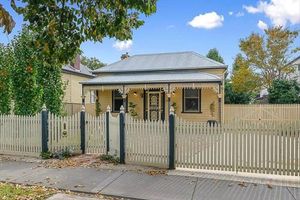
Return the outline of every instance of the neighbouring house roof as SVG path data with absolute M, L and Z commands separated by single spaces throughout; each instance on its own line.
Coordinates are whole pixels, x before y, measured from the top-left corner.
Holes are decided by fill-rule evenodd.
M 119 72 L 132 72 L 145 71 L 178 70 L 195 69 L 199 69 L 222 68 L 226 69 L 228 65 L 225 65 L 194 52 L 175 52 L 173 53 L 162 53 L 152 54 L 134 55 L 127 58 L 93 71 L 93 73 L 99 73 L 112 72 L 110 73 Z
M 93 74 L 91 69 L 86 66 L 82 64 L 80 64 L 80 70 L 79 70 L 75 68 L 69 64 L 62 67 L 63 71 L 63 72 L 75 74 L 80 75 L 91 77 L 95 77 L 95 75 Z
M 296 63 L 298 61 L 300 61 L 300 55 L 298 56 L 288 63 L 288 65 L 290 65 Z
M 96 77 L 96 78 L 81 82 L 81 84 L 86 85 L 97 85 L 130 84 L 137 84 L 158 83 L 187 83 L 198 82 L 196 83 L 205 82 L 221 82 L 221 78 L 219 76 L 207 73 L 203 73 L 201 72 L 197 73 L 190 71 L 191 72 L 177 71 L 171 72 L 161 72 L 157 73 L 153 72 L 143 73 L 126 73 L 114 74 L 106 76 Z

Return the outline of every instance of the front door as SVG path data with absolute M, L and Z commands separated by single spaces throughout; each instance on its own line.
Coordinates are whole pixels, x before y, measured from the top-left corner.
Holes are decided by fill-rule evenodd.
M 160 91 L 156 92 L 156 91 L 154 92 L 148 92 L 148 119 L 155 121 L 156 120 L 160 120 L 161 116 L 161 103 L 160 99 L 161 97 L 161 93 Z

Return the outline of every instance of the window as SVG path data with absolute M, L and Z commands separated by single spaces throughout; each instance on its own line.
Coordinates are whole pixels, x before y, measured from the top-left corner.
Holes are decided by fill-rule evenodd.
M 118 90 L 114 90 L 113 92 L 112 90 L 112 112 L 119 112 L 120 110 L 120 108 L 123 104 L 123 100 L 122 96 Z
M 201 112 L 201 104 L 200 100 L 201 90 L 197 89 L 183 89 L 183 112 L 194 112 L 196 113 Z
M 95 103 L 96 101 L 96 91 L 90 91 L 90 103 Z

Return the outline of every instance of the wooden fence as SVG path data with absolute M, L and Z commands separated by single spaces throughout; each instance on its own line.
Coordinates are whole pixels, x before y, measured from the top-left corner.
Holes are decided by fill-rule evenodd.
M 75 153 L 81 152 L 80 151 L 80 146 L 81 142 L 80 137 L 80 112 L 70 116 L 60 117 L 62 116 L 57 116 L 51 113 L 49 113 L 48 122 L 48 145 L 49 149 L 51 152 L 55 152 L 68 149 L 69 150 Z
M 85 130 L 86 136 L 86 151 L 87 153 L 96 154 L 104 154 L 106 151 L 106 127 L 105 123 L 106 123 L 105 113 L 97 117 L 90 114 L 86 113 L 86 122 L 85 126 L 86 132 Z
M 126 162 L 130 163 L 147 165 L 151 166 L 162 167 L 167 167 L 168 163 L 168 147 L 169 133 L 168 122 L 158 121 L 154 121 L 135 119 L 129 115 L 126 115 L 125 120 L 125 126 L 126 134 L 125 132 L 126 144 Z
M 300 118 L 300 104 L 253 104 L 249 105 L 231 104 L 225 104 L 224 107 L 224 121 L 240 120 L 253 121 L 284 121 L 299 120 Z
M 300 176 L 300 121 L 286 122 L 279 123 L 277 122 L 266 122 L 238 121 L 211 126 L 206 123 L 202 123 L 188 122 L 182 119 L 177 119 L 176 124 L 176 153 L 177 167 L 186 168 L 243 172 L 270 174 Z
M 35 116 L 27 116 L 5 115 L 0 115 L 0 153 L 5 154 L 20 155 L 35 156 L 39 156 L 41 149 L 41 118 L 39 114 Z

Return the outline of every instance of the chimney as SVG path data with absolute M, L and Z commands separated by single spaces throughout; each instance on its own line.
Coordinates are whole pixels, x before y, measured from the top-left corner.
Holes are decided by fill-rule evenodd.
M 81 61 L 80 60 L 80 55 L 78 54 L 75 58 L 71 65 L 75 68 L 75 69 L 80 70 Z
M 128 59 L 126 58 L 130 57 L 129 53 L 127 51 L 126 53 L 121 55 L 121 60 Z

